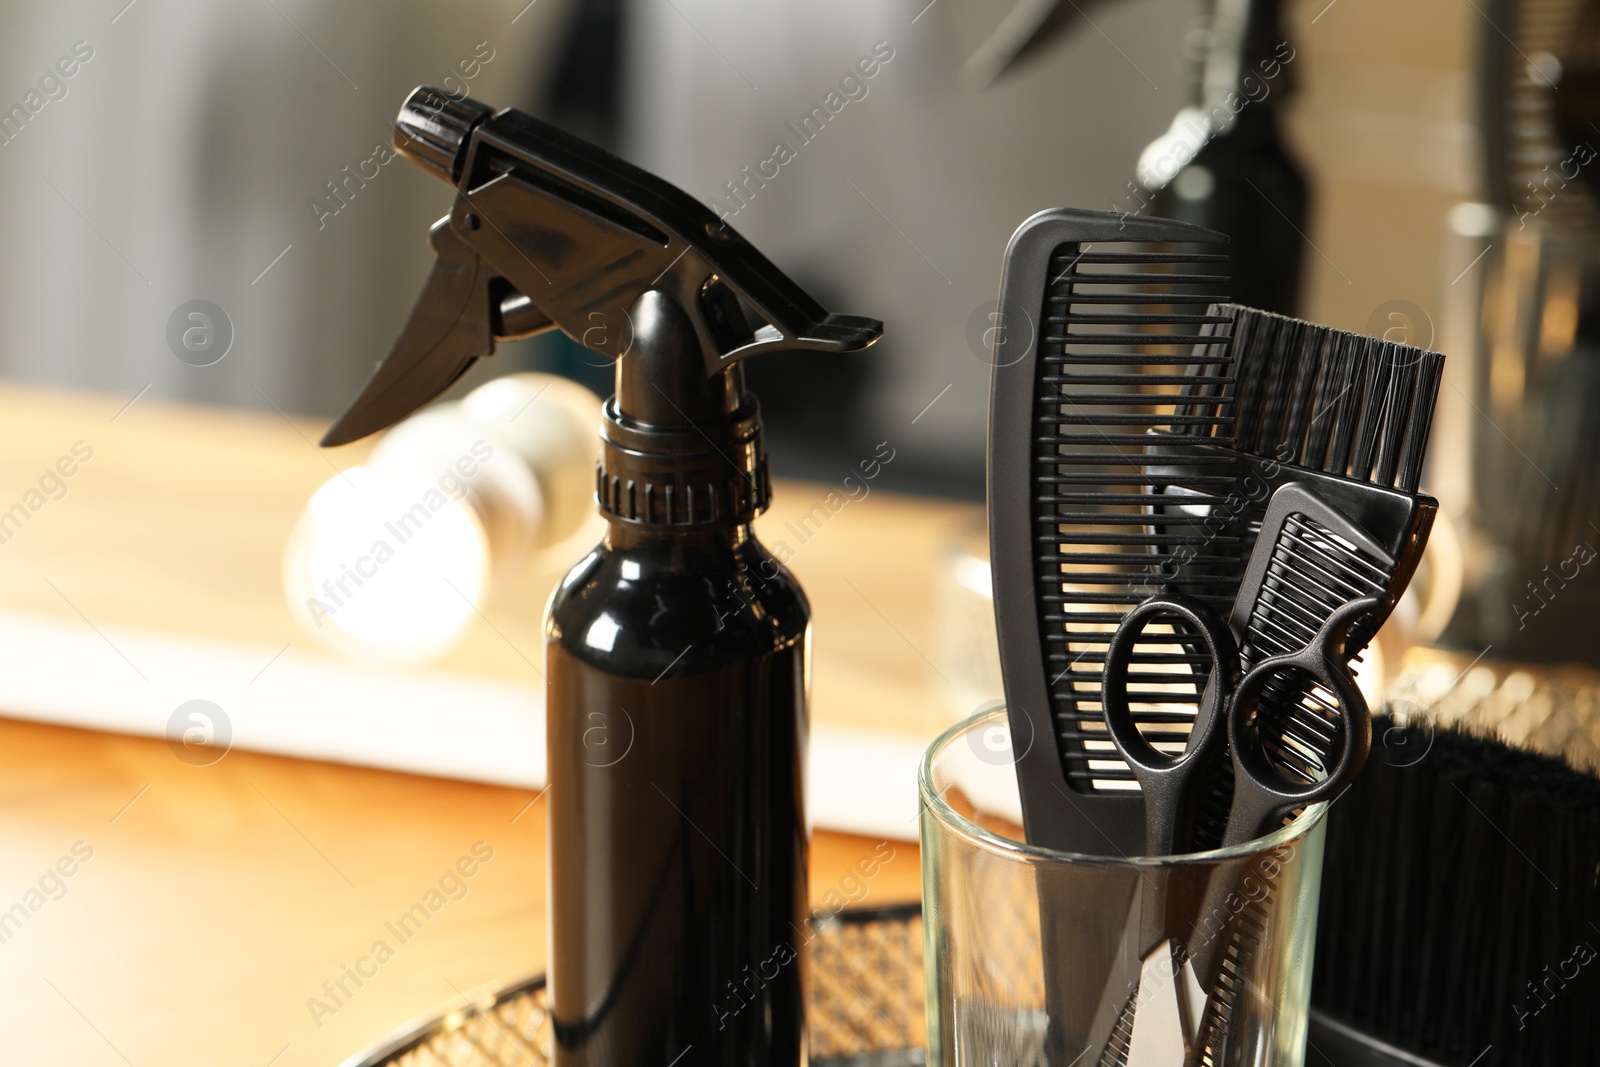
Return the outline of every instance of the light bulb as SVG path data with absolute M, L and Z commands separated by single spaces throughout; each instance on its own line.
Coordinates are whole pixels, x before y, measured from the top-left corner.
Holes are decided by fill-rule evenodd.
M 395 426 L 376 444 L 366 464 L 332 478 L 312 496 L 286 547 L 283 578 L 291 610 L 307 634 L 322 645 L 361 660 L 383 663 L 423 663 L 441 656 L 458 642 L 486 598 L 493 573 L 505 573 L 536 551 L 572 551 L 571 541 L 598 538 L 592 488 L 601 402 L 589 390 L 563 379 L 528 372 L 497 379 L 469 393 L 461 402 L 439 404 Z
M 314 494 L 290 538 L 285 556 L 284 581 L 290 606 L 307 634 L 325 646 L 358 659 L 379 663 L 426 662 L 446 652 L 470 623 L 487 587 L 490 543 L 475 510 L 450 479 L 356 466 L 329 480 Z

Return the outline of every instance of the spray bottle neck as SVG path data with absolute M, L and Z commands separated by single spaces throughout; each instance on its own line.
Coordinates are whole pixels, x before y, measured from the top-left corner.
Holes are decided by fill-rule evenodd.
M 637 299 L 627 312 L 623 350 L 616 363 L 616 399 L 619 413 L 637 427 L 645 429 L 680 430 L 724 422 L 736 415 L 743 401 L 743 370 L 737 363 L 708 378 L 701 343 L 690 316 L 672 296 L 659 290 L 648 290 Z
M 614 524 L 630 524 L 680 532 L 744 527 L 768 505 L 770 489 L 758 404 L 744 389 L 742 369 L 736 364 L 707 377 L 699 339 L 689 316 L 670 295 L 654 289 L 640 296 L 628 313 L 631 336 L 618 364 L 616 393 L 605 405 L 596 491 L 601 512 Z
M 753 527 L 748 523 L 725 526 L 679 527 L 625 521 L 610 516 L 605 542 L 608 547 L 625 551 L 644 550 L 669 543 L 676 549 L 684 549 L 703 554 L 733 553 L 755 539 Z

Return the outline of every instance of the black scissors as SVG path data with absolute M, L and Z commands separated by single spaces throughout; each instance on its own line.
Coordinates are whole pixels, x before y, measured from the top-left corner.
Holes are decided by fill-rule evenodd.
M 1109 736 L 1143 790 L 1147 856 L 1170 855 L 1195 848 L 1200 811 L 1223 794 L 1228 761 L 1232 766 L 1232 797 L 1221 839 L 1224 846 L 1244 843 L 1275 829 L 1289 812 L 1337 795 L 1361 769 L 1370 748 L 1370 713 L 1348 667 L 1354 626 L 1359 638 L 1384 617 L 1396 560 L 1357 523 L 1305 485 L 1280 484 L 1269 501 L 1228 621 L 1204 601 L 1169 590 L 1147 598 L 1123 616 L 1108 642 L 1100 696 Z M 1207 999 L 1201 1018 L 1177 1005 L 1188 1065 L 1202 1056 L 1206 1028 L 1224 1027 L 1237 1010 L 1270 1010 L 1270 1005 L 1214 996 L 1226 958 L 1257 951 L 1256 937 L 1241 934 L 1241 926 L 1265 925 L 1266 904 L 1238 892 L 1252 867 L 1237 860 L 1162 867 L 1147 878 L 1096 1020 L 1102 1049 L 1113 1035 L 1106 1022 L 1135 1010 L 1136 989 L 1153 952 L 1169 941 L 1174 975 L 1185 966 Z M 1139 675 L 1130 668 L 1156 644 L 1183 646 L 1187 662 L 1203 651 L 1210 660 L 1199 702 L 1180 752 L 1162 751 L 1140 730 L 1139 719 L 1154 724 L 1188 716 L 1159 710 L 1172 675 Z M 1171 626 L 1172 634 L 1146 634 L 1158 621 Z M 1134 714 L 1133 704 L 1158 707 Z
M 1362 768 L 1370 745 L 1370 712 L 1345 662 L 1346 639 L 1351 626 L 1381 605 L 1381 598 L 1366 597 L 1350 601 L 1329 615 L 1309 644 L 1295 652 L 1266 658 L 1241 675 L 1238 646 L 1230 627 L 1205 602 L 1177 593 L 1160 593 L 1147 598 L 1127 613 L 1110 639 L 1104 667 L 1102 695 L 1104 715 L 1110 737 L 1142 789 L 1146 821 L 1146 855 L 1170 855 L 1183 843 L 1178 838 L 1205 786 L 1204 778 L 1223 736 L 1227 737 L 1234 770 L 1233 799 L 1222 844 L 1241 844 L 1271 830 L 1289 812 L 1335 795 Z M 1175 622 L 1175 641 L 1199 640 L 1211 659 L 1210 674 L 1182 754 L 1161 753 L 1140 731 L 1129 701 L 1130 664 L 1146 627 L 1159 618 Z M 1334 697 L 1344 737 L 1337 758 L 1323 779 L 1310 781 L 1285 774 L 1269 753 L 1258 707 L 1268 683 L 1284 676 L 1290 684 L 1318 686 Z

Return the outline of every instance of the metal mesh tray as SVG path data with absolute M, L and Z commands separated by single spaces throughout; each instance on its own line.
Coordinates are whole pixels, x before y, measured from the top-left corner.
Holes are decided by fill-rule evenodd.
M 808 1017 L 812 1067 L 923 1067 L 926 1055 L 922 917 L 920 903 L 869 909 L 851 909 L 817 921 L 810 951 Z M 477 997 L 470 1007 L 454 1009 L 409 1025 L 390 1038 L 344 1062 L 340 1067 L 545 1067 L 552 1062 L 550 1019 L 542 973 Z
M 851 909 L 815 923 L 816 935 L 809 946 L 809 1016 L 812 1067 L 926 1067 L 926 1038 L 921 904 L 916 903 L 869 909 Z M 546 1067 L 552 1062 L 550 1024 L 542 973 L 479 996 L 470 1007 L 452 1010 L 409 1025 L 390 1038 L 344 1062 L 340 1067 Z M 1429 1062 L 1401 1052 L 1313 1011 L 1309 1047 L 1319 1052 L 1316 1061 L 1346 1067 L 1435 1067 Z

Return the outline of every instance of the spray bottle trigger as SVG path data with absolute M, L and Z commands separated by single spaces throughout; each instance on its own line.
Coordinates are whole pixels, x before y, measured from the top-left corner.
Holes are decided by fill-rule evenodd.
M 496 279 L 477 254 L 452 228 L 447 217 L 433 225 L 428 239 L 436 254 L 435 264 L 399 338 L 349 410 L 330 429 L 320 443 L 326 447 L 347 444 L 396 423 L 448 389 L 481 357 L 494 352 L 493 318 L 500 309 L 491 298 Z

